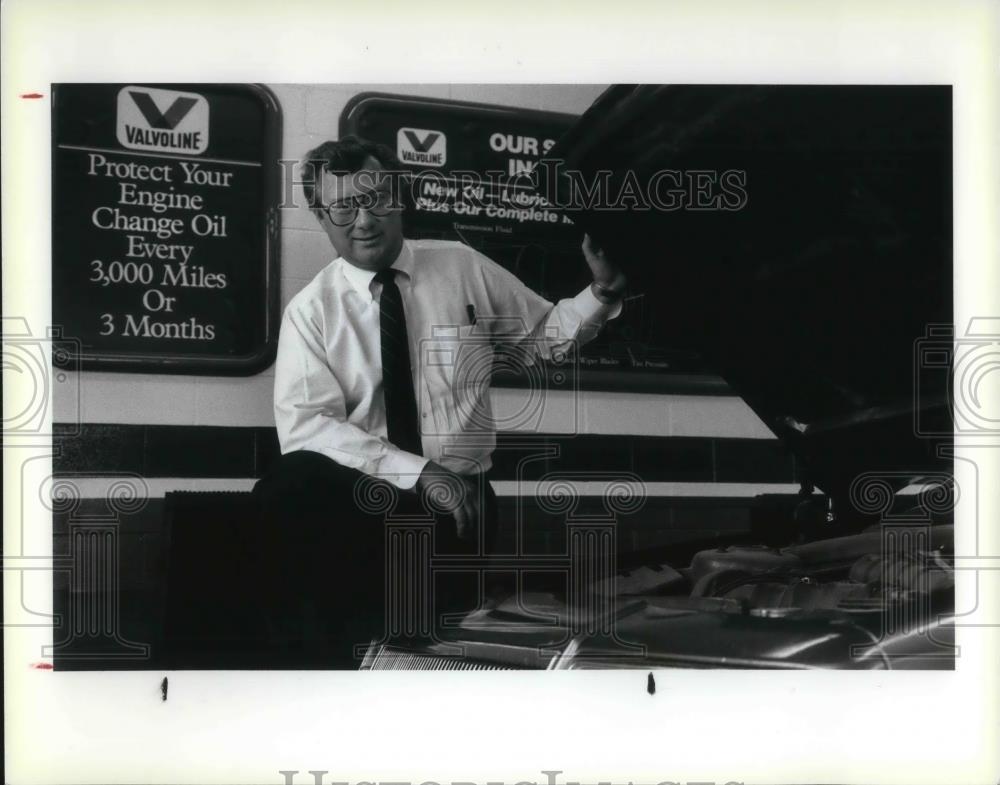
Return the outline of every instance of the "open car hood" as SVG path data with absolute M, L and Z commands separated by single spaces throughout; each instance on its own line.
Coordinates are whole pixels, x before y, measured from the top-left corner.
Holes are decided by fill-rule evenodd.
M 892 475 L 901 487 L 929 472 L 951 472 L 946 438 L 928 438 L 928 433 L 949 433 L 948 374 L 952 312 L 951 93 L 949 87 L 681 86 L 614 86 L 603 94 L 549 154 L 564 161 L 562 170 L 539 168 L 539 190 L 560 205 L 628 272 L 631 292 L 643 294 L 658 317 L 659 343 L 696 351 L 797 455 L 805 480 L 837 499 L 847 497 L 853 480 L 867 471 Z M 631 176 L 643 188 L 664 169 L 680 172 L 683 179 L 659 177 L 660 206 L 687 199 L 681 208 L 611 210 L 584 205 L 566 173 L 576 170 L 591 185 L 608 171 L 607 192 L 613 200 Z M 695 209 L 714 195 L 726 197 L 710 209 Z M 690 178 L 701 178 L 702 194 L 696 194 Z M 679 182 L 683 188 L 672 196 L 664 190 Z M 925 353 L 937 363 L 921 363 Z

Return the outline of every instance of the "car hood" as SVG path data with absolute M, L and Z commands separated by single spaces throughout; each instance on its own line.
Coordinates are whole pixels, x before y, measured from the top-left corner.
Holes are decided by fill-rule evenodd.
M 807 482 L 844 501 L 856 477 L 877 472 L 901 487 L 929 473 L 949 473 L 948 354 L 952 316 L 951 93 L 949 87 L 674 85 L 670 86 L 614 86 L 604 93 L 551 152 L 561 168 L 539 167 L 537 188 L 565 209 L 628 274 L 631 290 L 647 299 L 658 316 L 654 329 L 661 344 L 696 351 L 794 452 Z M 591 184 L 608 172 L 608 195 L 618 194 L 630 177 L 644 187 L 661 171 L 681 172 L 682 190 L 683 208 L 611 210 L 584 204 L 566 173 L 575 171 Z M 727 172 L 742 173 L 745 201 L 700 210 L 691 182 L 706 171 L 705 194 L 720 189 Z

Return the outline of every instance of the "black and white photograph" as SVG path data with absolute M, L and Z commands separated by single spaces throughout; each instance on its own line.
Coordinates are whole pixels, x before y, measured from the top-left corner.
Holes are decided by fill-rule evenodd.
M 968 256 L 996 252 L 975 223 L 995 204 L 996 153 L 971 165 L 969 84 L 919 67 L 824 79 L 806 71 L 697 67 L 580 69 L 580 78 L 476 78 L 453 63 L 446 79 L 407 73 L 402 50 L 390 80 L 361 66 L 272 79 L 273 68 L 50 68 L 47 81 L 5 83 L 5 129 L 29 109 L 48 131 L 30 137 L 49 214 L 14 225 L 13 166 L 23 134 L 4 146 L 4 303 L 5 616 L 8 708 L 40 689 L 48 696 L 23 716 L 15 782 L 384 781 L 487 781 L 475 728 L 530 731 L 508 761 L 531 760 L 521 781 L 902 781 L 878 768 L 897 758 L 871 738 L 854 766 L 827 752 L 825 770 L 804 765 L 805 748 L 773 768 L 734 767 L 768 732 L 847 734 L 850 702 L 889 701 L 914 724 L 922 694 L 967 693 L 994 631 L 990 479 L 997 449 L 1000 312 L 963 304 L 963 292 L 997 293 Z M 119 744 L 138 759 L 170 740 L 193 739 L 192 762 L 216 750 L 253 750 L 240 765 L 186 767 L 180 756 L 145 774 L 96 765 L 97 748 L 43 768 L 25 744 L 29 726 L 58 705 L 60 734 L 92 733 L 76 689 L 140 711 Z M 630 760 L 629 741 L 671 731 L 702 736 L 728 707 L 753 726 L 719 766 L 686 752 L 683 772 L 651 749 Z M 556 705 L 568 689 L 582 705 L 620 701 L 585 744 L 570 710 L 551 760 L 527 711 Z M 427 769 L 441 733 L 457 733 L 468 771 Z M 933 782 L 949 761 L 909 735 L 908 766 Z M 393 708 L 383 738 L 422 753 L 383 768 L 371 731 Z M 264 716 L 323 708 L 339 717 L 267 732 Z M 310 24 L 337 14 L 305 4 L 287 17 L 304 44 Z M 997 756 L 964 752 L 951 762 L 981 782 Z M 263 20 L 254 40 L 292 40 Z M 912 30 L 900 59 L 919 64 Z M 14 646 L 24 682 L 10 686 Z
M 497 668 L 720 667 L 949 668 L 953 666 L 952 463 L 947 382 L 951 313 L 951 93 L 940 86 L 432 85 L 393 93 L 362 85 L 53 85 L 53 202 L 53 251 L 53 309 L 78 386 L 79 418 L 55 421 L 54 553 L 72 566 L 56 590 L 55 668 Z M 578 113 L 550 112 L 557 91 Z

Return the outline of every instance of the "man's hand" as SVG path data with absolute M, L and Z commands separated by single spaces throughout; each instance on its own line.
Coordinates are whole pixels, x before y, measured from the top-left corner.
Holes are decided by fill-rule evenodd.
M 473 540 L 481 523 L 481 502 L 479 489 L 474 481 L 447 469 L 432 461 L 428 461 L 416 483 L 417 492 L 427 500 L 433 510 L 453 515 L 456 525 L 456 534 L 460 540 Z
M 583 254 L 592 273 L 594 282 L 600 290 L 613 293 L 619 297 L 624 293 L 626 281 L 624 273 L 616 266 L 609 261 L 602 249 L 597 246 L 589 236 L 589 234 L 585 234 L 582 245 Z

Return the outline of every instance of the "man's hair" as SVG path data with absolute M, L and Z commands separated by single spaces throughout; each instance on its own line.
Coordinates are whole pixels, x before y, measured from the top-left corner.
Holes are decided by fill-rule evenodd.
M 396 184 L 400 184 L 402 165 L 392 149 L 385 145 L 350 135 L 338 140 L 325 142 L 306 153 L 301 162 L 302 184 L 309 208 L 316 210 L 323 206 L 317 202 L 317 185 L 324 170 L 337 176 L 353 174 L 364 169 L 366 161 L 370 157 L 378 161 L 384 170 L 396 173 L 393 177 Z

